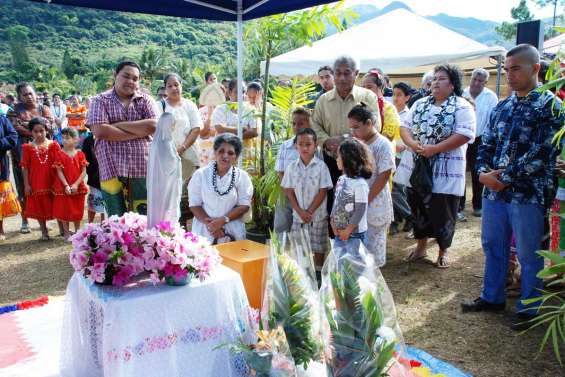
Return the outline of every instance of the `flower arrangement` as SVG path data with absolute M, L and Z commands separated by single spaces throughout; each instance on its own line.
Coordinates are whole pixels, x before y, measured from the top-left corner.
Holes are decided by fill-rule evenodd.
M 133 213 L 127 213 L 120 217 L 114 215 L 100 224 L 87 224 L 71 238 L 73 249 L 70 255 L 70 262 L 75 270 L 96 283 L 119 286 L 127 284 L 131 278 L 145 271 L 151 271 L 151 278 L 154 283 L 164 280 L 171 284 L 186 284 L 192 277 L 196 277 L 202 281 L 206 279 L 221 261 L 219 254 L 205 239 L 184 230 L 178 225 L 173 226 L 168 222 L 163 222 L 152 228 L 147 228 L 147 217 Z
M 217 250 L 205 239 L 185 230 L 178 225 L 173 225 L 169 222 L 161 222 L 153 228 L 146 230 L 143 234 L 145 241 L 145 250 L 154 253 L 154 258 L 147 263 L 148 269 L 152 270 L 151 279 L 154 283 L 164 280 L 170 285 L 182 285 L 188 283 L 194 276 L 203 282 L 222 261 Z
M 382 307 L 376 285 L 366 277 L 357 274 L 349 261 L 344 261 L 340 271 L 329 272 L 331 285 L 324 300 L 326 315 L 330 328 L 332 352 L 331 359 L 328 364 L 329 374 L 333 377 L 339 377 L 355 375 L 371 377 L 379 377 L 388 375 L 398 338 L 394 330 L 386 326 Z
M 257 377 L 292 377 L 296 376 L 296 370 L 294 362 L 291 355 L 284 331 L 281 327 L 269 331 L 265 330 L 258 330 L 256 343 L 250 345 L 240 341 L 236 343 L 221 345 L 215 348 L 228 347 L 232 355 L 235 366 L 242 376 Z
M 146 217 L 133 213 L 127 213 L 120 217 L 112 216 L 100 224 L 87 224 L 71 238 L 73 249 L 70 255 L 70 262 L 74 269 L 81 272 L 84 276 L 97 283 L 108 284 L 123 286 L 133 277 L 144 271 L 148 261 L 153 260 L 153 252 L 144 248 L 144 240 L 142 234 L 146 231 L 147 223 Z
M 282 251 L 280 245 L 274 236 L 269 265 L 269 282 L 268 286 L 269 292 L 265 303 L 266 307 L 263 312 L 268 319 L 269 327 L 274 328 L 278 326 L 283 326 L 292 356 L 298 366 L 302 366 L 306 371 L 309 363 L 320 359 L 322 355 L 322 344 L 320 336 L 320 315 L 318 309 L 318 297 L 313 290 L 305 272 L 300 268 L 297 262 Z

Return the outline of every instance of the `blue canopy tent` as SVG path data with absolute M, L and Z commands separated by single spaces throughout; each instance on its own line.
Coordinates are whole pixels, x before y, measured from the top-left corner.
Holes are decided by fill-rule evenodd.
M 31 1 L 108 10 L 141 13 L 190 18 L 204 19 L 222 21 L 237 21 L 237 78 L 239 83 L 243 82 L 243 21 L 305 8 L 313 6 L 333 2 L 326 0 L 31 0 Z M 242 137 L 241 119 L 242 115 L 242 93 L 238 90 L 238 137 Z

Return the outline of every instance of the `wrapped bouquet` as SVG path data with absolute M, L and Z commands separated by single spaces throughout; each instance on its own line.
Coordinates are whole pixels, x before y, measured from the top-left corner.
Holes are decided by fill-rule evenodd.
M 326 316 L 328 337 L 331 341 L 327 352 L 329 376 L 338 377 L 353 376 L 376 377 L 388 375 L 391 367 L 396 363 L 395 352 L 402 344 L 402 337 L 395 316 L 394 305 L 386 284 L 379 271 L 373 266 L 372 259 L 361 245 L 362 250 L 334 250 L 329 256 L 324 267 L 321 297 Z M 403 369 L 394 367 L 395 371 Z

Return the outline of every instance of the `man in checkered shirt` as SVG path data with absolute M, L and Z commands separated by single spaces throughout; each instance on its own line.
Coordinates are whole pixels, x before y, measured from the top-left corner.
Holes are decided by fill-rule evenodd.
M 139 88 L 140 68 L 136 62 L 124 61 L 117 66 L 114 75 L 114 84 L 113 88 L 96 96 L 92 100 L 88 115 L 87 123 L 96 138 L 95 151 L 99 166 L 101 186 L 108 215 L 121 215 L 128 210 L 146 214 L 147 206 L 147 198 L 146 181 L 149 144 L 156 127 L 156 117 L 153 102 L 149 95 L 142 93 Z

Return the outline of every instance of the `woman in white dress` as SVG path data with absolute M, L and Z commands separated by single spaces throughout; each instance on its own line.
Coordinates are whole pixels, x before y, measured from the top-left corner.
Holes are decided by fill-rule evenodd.
M 173 143 L 176 150 L 181 159 L 182 175 L 183 187 L 181 199 L 181 215 L 180 222 L 184 225 L 189 217 L 189 211 L 187 206 L 182 204 L 187 204 L 187 197 L 186 186 L 193 173 L 199 168 L 199 153 L 196 141 L 198 139 L 203 123 L 197 106 L 190 100 L 183 98 L 182 91 L 183 90 L 181 77 L 175 73 L 168 73 L 164 79 L 164 84 L 166 93 L 166 97 L 156 103 L 156 113 L 159 117 L 164 113 L 170 113 L 174 119 L 173 125 L 171 130 Z
M 242 143 L 236 135 L 224 134 L 216 137 L 214 145 L 215 160 L 205 167 L 198 169 L 194 174 L 188 185 L 189 206 L 194 216 L 192 224 L 192 232 L 207 238 L 212 242 L 217 243 L 228 242 L 232 240 L 246 239 L 245 223 L 241 219 L 250 208 L 253 192 L 253 187 L 249 175 L 237 167 L 237 162 L 242 150 Z

